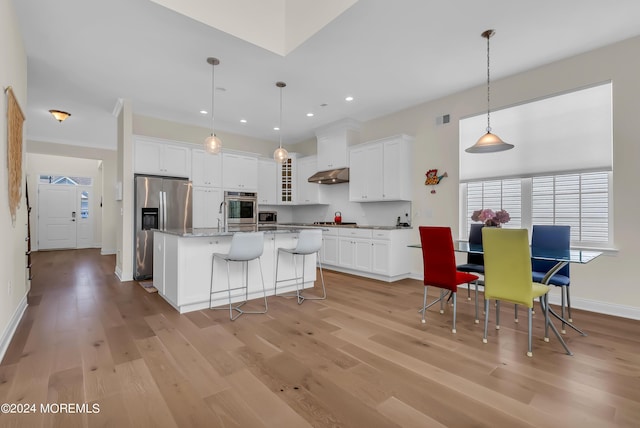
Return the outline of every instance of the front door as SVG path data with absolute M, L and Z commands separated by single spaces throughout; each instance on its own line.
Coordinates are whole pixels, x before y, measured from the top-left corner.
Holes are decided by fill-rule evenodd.
M 38 247 L 42 250 L 77 248 L 87 248 L 93 245 L 93 214 L 90 207 L 92 195 L 91 186 L 81 186 L 46 184 L 40 184 L 38 195 Z

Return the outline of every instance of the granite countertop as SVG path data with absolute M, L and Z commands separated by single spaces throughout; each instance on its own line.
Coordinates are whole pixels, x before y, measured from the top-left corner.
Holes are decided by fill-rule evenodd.
M 278 227 L 312 227 L 335 228 L 351 228 L 364 229 L 385 230 L 408 229 L 412 229 L 412 226 L 387 226 L 365 225 L 343 224 L 345 225 L 337 224 L 325 224 L 321 225 L 304 223 L 288 223 L 286 224 L 279 224 Z
M 226 232 L 217 228 L 189 228 L 185 229 L 170 229 L 161 231 L 157 230 L 155 231 L 181 237 L 209 237 L 232 236 L 237 232 L 231 231 Z M 292 225 L 279 225 L 273 226 L 262 227 L 258 229 L 266 234 L 274 234 L 295 232 L 301 229 L 308 228 L 319 228 L 318 226 Z

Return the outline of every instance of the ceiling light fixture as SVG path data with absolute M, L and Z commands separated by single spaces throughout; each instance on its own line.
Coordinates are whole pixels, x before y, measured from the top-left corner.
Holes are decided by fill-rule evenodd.
M 211 135 L 205 139 L 204 144 L 205 150 L 210 153 L 214 154 L 219 153 L 222 147 L 222 143 L 220 139 L 215 135 L 214 126 L 214 104 L 215 82 L 215 66 L 221 62 L 216 58 L 210 57 L 206 60 L 212 67 L 212 82 L 211 91 L 212 95 L 211 106 Z
M 71 116 L 71 114 L 67 112 L 58 110 L 52 110 L 54 109 L 48 111 L 54 116 L 54 118 L 60 122 L 62 122 L 66 119 Z
M 280 88 L 280 117 L 278 129 L 279 133 L 279 148 L 274 151 L 274 160 L 279 163 L 283 163 L 288 159 L 289 155 L 286 149 L 282 148 L 282 133 L 281 129 L 282 119 L 282 88 L 286 87 L 286 83 L 280 81 L 276 83 L 276 87 Z
M 350 96 L 347 96 L 345 99 L 345 101 L 350 102 L 354 100 L 354 97 Z
M 466 149 L 465 152 L 472 153 L 487 153 L 503 151 L 511 149 L 515 146 L 504 142 L 501 138 L 496 135 L 491 133 L 490 120 L 490 50 L 489 39 L 496 33 L 492 28 L 483 32 L 481 36 L 487 40 L 487 123 L 486 134 L 481 137 L 474 145 Z
M 310 112 L 305 115 L 308 117 L 313 117 L 314 115 L 314 113 Z

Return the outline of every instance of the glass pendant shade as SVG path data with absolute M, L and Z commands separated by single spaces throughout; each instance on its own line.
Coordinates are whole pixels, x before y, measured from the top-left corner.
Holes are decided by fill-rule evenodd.
M 289 155 L 287 150 L 282 147 L 282 88 L 286 87 L 286 83 L 280 81 L 275 84 L 280 90 L 280 115 L 279 124 L 278 128 L 280 141 L 279 148 L 276 149 L 273 156 L 275 161 L 279 163 L 284 163 L 288 159 Z
M 205 149 L 208 153 L 215 154 L 220 152 L 222 147 L 222 143 L 220 139 L 214 134 L 212 134 L 212 135 L 206 138 L 204 143 Z
M 273 156 L 275 161 L 279 163 L 283 163 L 284 162 L 288 159 L 289 155 L 287 150 L 281 147 L 279 147 L 274 151 L 274 155 Z
M 494 134 L 489 131 L 484 135 L 472 146 L 466 149 L 465 152 L 472 153 L 486 153 L 503 151 L 508 150 L 514 147 L 514 145 L 504 142 L 501 138 Z

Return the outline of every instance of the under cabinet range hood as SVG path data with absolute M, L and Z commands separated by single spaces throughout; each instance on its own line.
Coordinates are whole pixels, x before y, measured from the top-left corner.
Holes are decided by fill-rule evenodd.
M 308 182 L 312 183 L 325 184 L 336 184 L 349 182 L 349 168 L 339 168 L 325 171 L 321 171 L 308 178 Z

